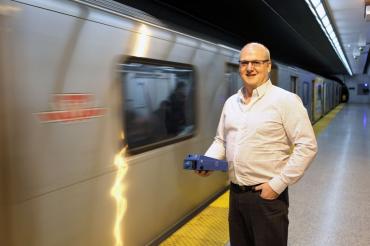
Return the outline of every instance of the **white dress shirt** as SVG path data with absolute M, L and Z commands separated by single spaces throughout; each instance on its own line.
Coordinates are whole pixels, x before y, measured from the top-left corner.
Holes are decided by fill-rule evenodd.
M 232 96 L 225 102 L 214 141 L 205 154 L 207 156 L 219 159 L 226 159 L 228 163 L 230 182 L 241 185 L 253 185 L 268 182 L 274 191 L 280 194 L 289 185 L 293 184 L 301 178 L 305 170 L 313 160 L 317 152 L 317 142 L 307 112 L 300 99 L 297 95 L 275 86 L 269 80 L 254 90 L 250 102 L 246 105 L 242 89 Z

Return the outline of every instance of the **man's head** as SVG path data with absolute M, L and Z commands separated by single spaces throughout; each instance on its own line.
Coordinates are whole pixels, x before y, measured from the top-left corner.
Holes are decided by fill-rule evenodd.
M 271 71 L 271 67 L 270 54 L 268 49 L 264 45 L 257 43 L 249 43 L 243 47 L 240 53 L 239 70 L 240 75 L 247 89 L 254 89 L 266 82 L 269 78 L 269 72 Z

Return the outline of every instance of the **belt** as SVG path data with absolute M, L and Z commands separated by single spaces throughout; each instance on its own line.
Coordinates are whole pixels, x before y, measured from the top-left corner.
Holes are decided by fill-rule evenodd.
M 231 182 L 230 187 L 231 190 L 235 192 L 259 192 L 255 190 L 255 187 L 259 185 L 259 184 L 249 186 L 239 185 L 235 184 Z

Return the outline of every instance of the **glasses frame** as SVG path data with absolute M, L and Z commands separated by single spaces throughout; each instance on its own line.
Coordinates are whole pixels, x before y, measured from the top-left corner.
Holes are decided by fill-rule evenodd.
M 244 60 L 239 60 L 239 65 L 243 67 L 247 67 L 249 63 L 253 67 L 260 67 L 264 64 L 270 62 L 269 58 L 268 60 L 254 60 L 250 61 Z

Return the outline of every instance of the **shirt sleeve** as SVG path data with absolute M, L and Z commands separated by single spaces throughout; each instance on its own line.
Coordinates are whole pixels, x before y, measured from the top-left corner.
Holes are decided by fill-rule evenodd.
M 206 152 L 205 156 L 221 160 L 225 159 L 226 153 L 226 148 L 225 133 L 224 135 L 225 129 L 224 130 L 225 122 L 224 124 L 225 114 L 225 106 L 224 106 L 219 122 L 217 130 L 216 135 L 213 142 Z
M 291 97 L 287 97 L 281 108 L 282 122 L 287 135 L 288 139 L 294 148 L 289 158 L 287 163 L 282 170 L 280 174 L 269 181 L 270 185 L 274 191 L 280 194 L 284 191 L 286 187 L 296 182 L 303 176 L 304 172 L 308 167 L 315 157 L 317 153 L 317 144 L 314 132 L 306 110 L 302 103 L 301 99 L 296 95 L 292 95 Z

